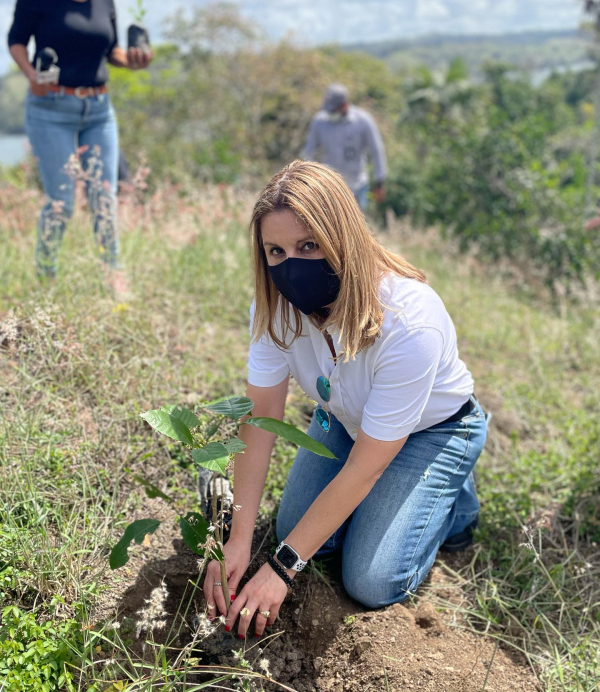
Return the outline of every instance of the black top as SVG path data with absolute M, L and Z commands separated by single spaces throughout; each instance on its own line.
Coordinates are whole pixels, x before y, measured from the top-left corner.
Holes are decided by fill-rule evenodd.
M 109 79 L 105 60 L 117 44 L 116 12 L 113 0 L 87 0 L 80 2 L 73 0 L 17 0 L 14 15 L 14 21 L 8 35 L 8 46 L 16 44 L 27 45 L 31 36 L 35 37 L 36 53 L 33 62 L 34 66 L 39 51 L 49 47 L 54 49 L 58 56 L 58 65 L 61 69 L 59 83 L 64 86 L 73 87 L 82 86 L 86 87 L 103 85 Z

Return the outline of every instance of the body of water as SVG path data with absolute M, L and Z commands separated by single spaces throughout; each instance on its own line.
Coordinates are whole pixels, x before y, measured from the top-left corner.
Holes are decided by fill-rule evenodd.
M 18 135 L 0 135 L 0 165 L 5 166 L 10 166 L 18 164 L 24 160 L 30 148 L 28 139 L 26 135 L 22 134 Z
M 542 68 L 534 70 L 530 73 L 532 84 L 535 86 L 539 86 L 549 77 L 554 73 L 561 74 L 572 72 L 580 72 L 586 70 L 590 70 L 595 67 L 595 63 L 590 60 L 582 60 L 577 62 L 546 68 Z

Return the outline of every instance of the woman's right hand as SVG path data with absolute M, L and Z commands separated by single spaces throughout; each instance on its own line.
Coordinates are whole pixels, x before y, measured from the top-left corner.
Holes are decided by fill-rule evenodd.
M 239 583 L 250 563 L 251 545 L 230 539 L 223 548 L 229 593 L 233 601 Z M 213 606 L 217 607 L 220 614 L 226 615 L 228 610 L 226 605 L 223 591 L 221 586 L 214 586 L 215 582 L 221 582 L 221 570 L 220 563 L 216 560 L 212 560 L 207 568 L 204 584 L 204 595 L 208 609 L 208 615 L 211 620 L 218 614 Z
M 36 70 L 32 68 L 32 70 L 27 74 L 30 84 L 30 88 L 32 95 L 40 97 L 44 96 L 48 93 L 49 89 L 49 84 L 37 84 L 37 74 Z

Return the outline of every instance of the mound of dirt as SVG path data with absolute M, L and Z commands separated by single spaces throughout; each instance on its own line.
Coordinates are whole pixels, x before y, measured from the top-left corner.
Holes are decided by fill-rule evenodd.
M 314 576 L 303 580 L 298 591 L 282 609 L 280 620 L 273 629 L 273 638 L 255 646 L 253 641 L 241 642 L 228 634 L 203 641 L 203 649 L 213 663 L 235 665 L 236 658 L 232 651 L 245 647 L 247 660 L 267 659 L 273 678 L 299 692 L 363 692 L 367 690 L 423 690 L 451 692 L 529 692 L 540 691 L 535 679 L 525 664 L 497 647 L 493 641 L 464 630 L 448 627 L 431 602 L 422 600 L 418 606 L 409 608 L 396 604 L 380 611 L 366 611 L 350 600 L 337 588 L 333 590 Z M 224 651 L 224 645 L 233 647 L 229 652 Z
M 324 655 L 312 661 L 319 675 L 311 684 L 304 684 L 304 690 L 340 692 L 362 692 L 367 689 L 378 690 L 421 690 L 463 692 L 479 692 L 483 689 L 496 692 L 533 691 L 539 689 L 530 671 L 497 648 L 493 642 L 456 628 L 449 629 L 430 602 L 424 601 L 414 610 L 397 604 L 378 612 L 366 612 L 356 616 L 356 621 L 339 629 L 335 641 L 331 642 Z
M 378 611 L 369 611 L 347 597 L 336 575 L 336 559 L 326 565 L 326 576 L 315 570 L 307 570 L 296 578 L 297 586 L 282 607 L 279 619 L 261 639 L 238 639 L 235 631 L 227 634 L 221 627 L 197 644 L 194 654 L 203 664 L 238 666 L 241 653 L 256 669 L 257 662 L 266 660 L 273 679 L 298 692 L 349 692 L 419 690 L 454 692 L 534 692 L 540 689 L 526 663 L 511 652 L 502 650 L 491 639 L 467 630 L 449 626 L 446 614 L 438 612 L 429 598 L 435 591 L 435 585 L 425 591 L 427 595 L 408 607 L 397 604 Z M 167 626 L 154 634 L 155 642 L 165 638 L 173 625 L 180 630 L 179 640 L 168 642 L 176 648 L 188 644 L 193 635 L 194 612 L 201 613 L 204 609 L 200 591 L 194 594 L 184 623 L 180 604 L 190 600 L 190 584 L 198 577 L 195 571 L 197 560 L 178 539 L 175 525 L 166 522 L 160 530 L 166 534 L 152 536 L 153 547 L 140 547 L 127 566 L 129 575 L 136 578 L 121 595 L 118 618 L 134 619 L 153 589 L 164 583 L 168 597 L 166 602 Z M 269 527 L 263 527 L 255 546 L 257 555 L 250 568 L 250 575 L 263 563 L 270 549 Z M 143 649 L 143 634 L 132 647 L 141 657 Z M 267 682 L 263 689 L 274 690 L 283 688 Z M 441 578 L 440 590 L 449 585 Z M 159 559 L 156 554 L 156 546 L 161 545 Z M 199 681 L 209 679 L 198 675 Z

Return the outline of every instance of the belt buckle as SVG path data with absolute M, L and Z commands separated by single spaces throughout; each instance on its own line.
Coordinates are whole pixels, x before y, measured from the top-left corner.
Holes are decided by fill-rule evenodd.
M 76 87 L 74 90 L 74 94 L 77 98 L 82 99 L 86 98 L 86 97 L 90 96 L 90 88 L 88 87 Z

